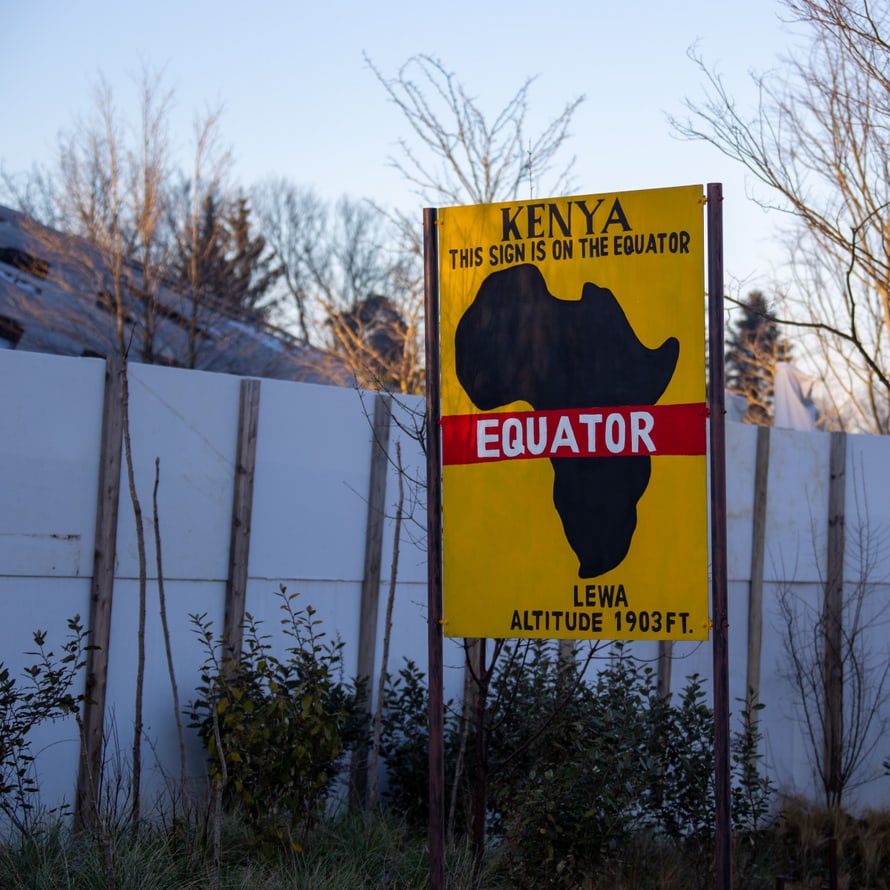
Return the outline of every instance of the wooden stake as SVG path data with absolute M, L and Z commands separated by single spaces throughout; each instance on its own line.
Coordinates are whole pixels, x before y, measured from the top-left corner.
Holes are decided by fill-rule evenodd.
M 241 652 L 246 599 L 254 480 L 256 461 L 260 395 L 260 380 L 242 378 L 240 390 L 238 431 L 228 575 L 226 587 L 223 637 L 225 641 L 225 657 L 238 661 Z
M 371 715 L 371 686 L 375 665 L 382 555 L 382 550 L 391 412 L 391 396 L 383 394 L 374 397 L 373 438 L 371 451 L 363 577 L 361 595 L 357 671 L 357 676 L 366 682 L 364 708 Z M 355 807 L 364 806 L 367 797 L 368 767 L 368 751 L 364 748 L 354 750 L 351 762 L 351 804 Z
M 101 774 L 104 743 L 104 714 L 106 700 L 111 619 L 116 553 L 116 538 L 118 519 L 122 458 L 123 408 L 122 399 L 122 359 L 116 356 L 106 359 L 99 465 L 93 570 L 91 585 L 89 625 L 89 649 L 86 662 L 85 701 L 82 714 L 82 733 L 75 801 L 75 826 L 79 829 L 89 829 L 95 826 L 98 813 L 98 793 Z
M 746 675 L 746 704 L 751 724 L 756 723 L 755 707 L 759 700 L 761 668 L 765 534 L 767 507 L 767 490 L 770 442 L 770 426 L 759 426 L 757 436 L 752 527 L 752 552 L 750 574 L 748 620 L 748 641 Z

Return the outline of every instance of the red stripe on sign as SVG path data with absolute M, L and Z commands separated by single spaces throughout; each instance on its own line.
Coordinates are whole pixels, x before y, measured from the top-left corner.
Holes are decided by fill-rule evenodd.
M 452 415 L 441 418 L 443 464 L 449 465 L 538 458 L 604 457 L 636 455 L 704 455 L 706 450 L 706 421 L 708 409 L 705 403 L 609 407 L 520 412 Z

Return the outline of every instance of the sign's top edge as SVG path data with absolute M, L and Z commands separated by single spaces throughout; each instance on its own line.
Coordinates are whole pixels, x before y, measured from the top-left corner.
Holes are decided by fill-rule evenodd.
M 494 207 L 561 202 L 593 198 L 600 198 L 630 195 L 642 195 L 672 191 L 696 190 L 703 200 L 706 195 L 706 187 L 702 182 L 693 184 L 635 189 L 621 189 L 592 192 L 579 191 L 571 194 L 557 195 L 517 197 L 512 199 L 492 202 L 473 204 L 459 204 L 443 205 L 433 208 L 440 212 L 444 211 L 462 209 L 470 207 Z

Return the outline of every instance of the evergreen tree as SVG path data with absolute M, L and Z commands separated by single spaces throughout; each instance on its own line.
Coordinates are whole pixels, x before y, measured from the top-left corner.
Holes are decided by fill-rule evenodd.
M 787 340 L 780 336 L 779 327 L 772 314 L 767 299 L 761 291 L 752 291 L 745 302 L 741 303 L 742 317 L 734 324 L 730 324 L 725 355 L 727 390 L 745 396 L 748 404 L 744 422 L 762 425 L 772 425 L 773 418 L 775 366 L 778 361 L 787 361 L 790 357 L 791 347 Z
M 274 254 L 268 251 L 265 238 L 261 235 L 252 236 L 250 221 L 251 211 L 246 197 L 242 195 L 232 205 L 227 216 L 226 227 L 228 238 L 225 272 L 225 286 L 219 291 L 219 296 L 238 312 L 243 313 L 253 320 L 266 320 L 271 306 L 263 301 L 271 288 L 284 271 L 276 261 Z
M 210 301 L 230 317 L 244 316 L 252 320 L 265 320 L 271 306 L 263 301 L 282 271 L 261 235 L 254 236 L 251 231 L 249 204 L 244 196 L 228 202 L 212 190 L 204 196 L 197 225 L 182 224 L 177 239 L 177 255 L 174 271 L 178 284 L 185 287 L 187 296 L 195 303 L 196 315 L 199 307 Z
M 221 301 L 218 295 L 224 287 L 225 278 L 227 234 L 223 226 L 217 194 L 212 191 L 207 192 L 193 211 L 189 209 L 192 204 L 190 185 L 186 184 L 179 195 L 181 218 L 171 220 L 171 227 L 175 234 L 175 251 L 171 270 L 173 287 L 182 297 L 180 315 L 185 320 L 188 343 L 187 367 L 194 368 L 199 366 L 201 355 L 212 337 L 211 330 L 217 317 L 221 315 Z
M 202 297 L 212 297 L 218 295 L 224 290 L 226 283 L 226 257 L 228 234 L 221 219 L 220 202 L 215 193 L 208 193 L 203 200 L 194 243 L 186 243 L 185 255 L 181 258 L 184 265 L 193 261 L 194 265 L 190 270 L 182 269 L 182 278 L 192 285 L 198 302 L 203 303 Z
M 170 225 L 174 235 L 175 252 L 171 270 L 171 285 L 182 297 L 179 313 L 186 327 L 188 342 L 187 367 L 200 367 L 200 357 L 209 342 L 213 341 L 220 335 L 217 322 L 220 318 L 243 319 L 251 323 L 265 322 L 273 304 L 263 301 L 281 272 L 263 237 L 251 235 L 250 209 L 245 198 L 228 199 L 216 189 L 210 188 L 197 203 L 193 203 L 190 183 L 181 189 Z

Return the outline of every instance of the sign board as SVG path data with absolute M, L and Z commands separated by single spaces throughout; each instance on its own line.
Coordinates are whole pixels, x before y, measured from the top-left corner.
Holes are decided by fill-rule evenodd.
M 703 187 L 684 187 L 448 208 L 438 210 L 440 373 L 442 449 L 442 568 L 444 633 L 449 636 L 707 640 L 709 627 L 705 372 Z

